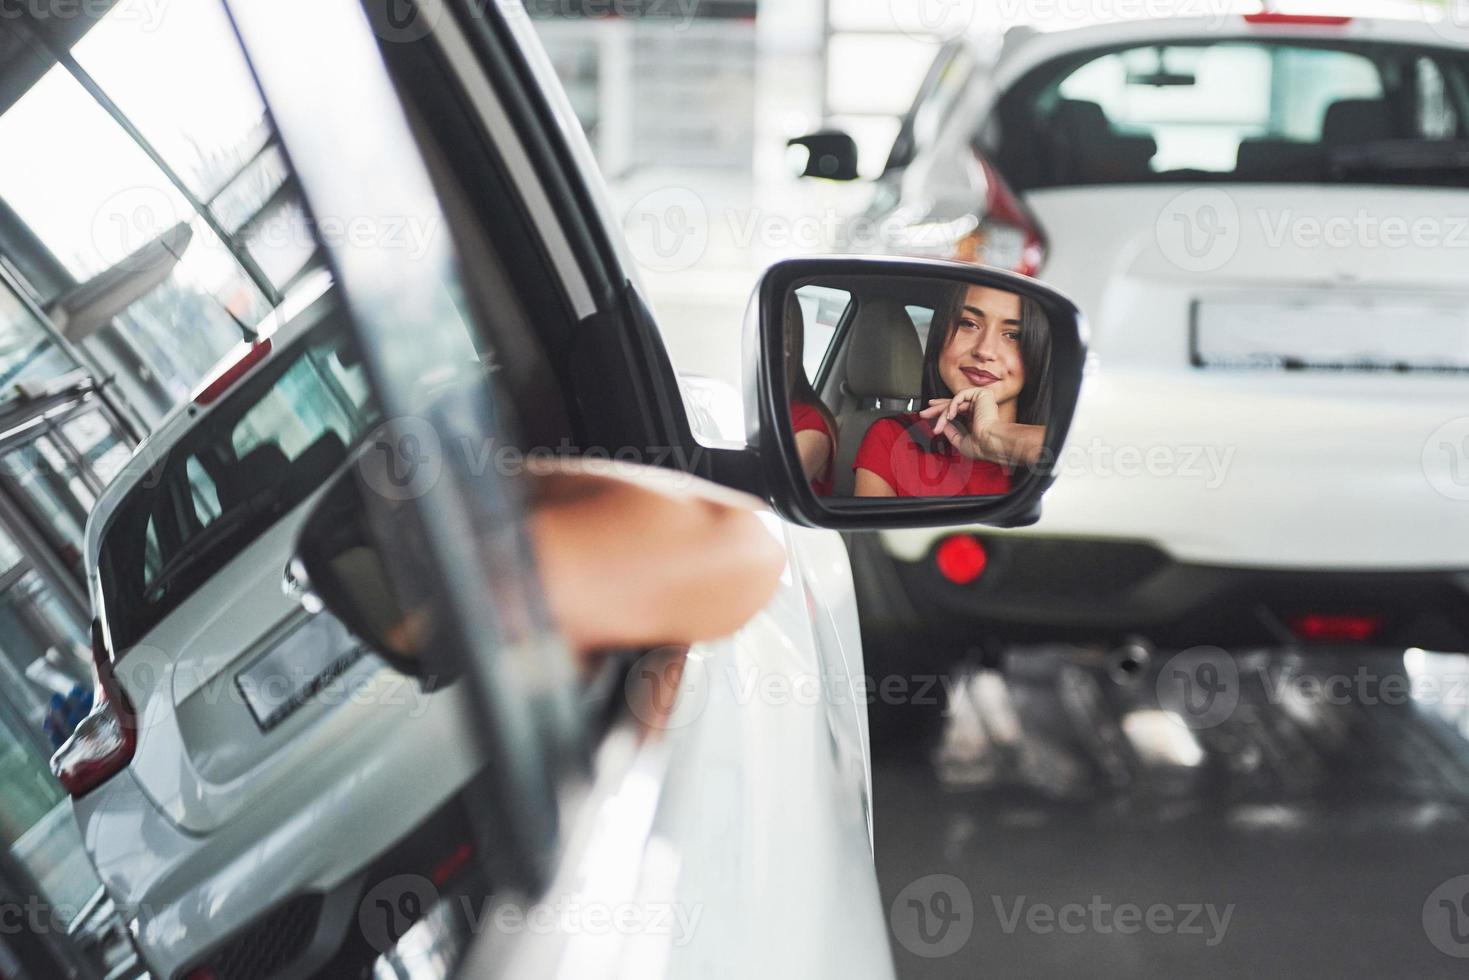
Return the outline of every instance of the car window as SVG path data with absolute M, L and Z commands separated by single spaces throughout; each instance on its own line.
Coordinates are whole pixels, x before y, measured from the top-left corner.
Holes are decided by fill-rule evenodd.
M 1020 86 L 1002 111 L 1019 125 L 1007 128 L 1000 166 L 1020 189 L 1081 184 L 1216 179 L 1295 182 L 1348 181 L 1403 183 L 1463 182 L 1463 159 L 1448 142 L 1458 137 L 1456 91 L 1463 92 L 1469 60 L 1404 46 L 1321 47 L 1276 43 L 1222 42 L 1157 45 L 1105 52 L 1093 58 L 1046 69 Z M 1026 150 L 1036 163 L 1020 158 Z
M 802 310 L 805 334 L 803 356 L 803 367 L 809 381 L 816 384 L 821 367 L 826 358 L 838 327 L 851 304 L 851 294 L 843 290 L 824 286 L 805 286 L 795 291 Z
M 314 328 L 218 405 L 213 412 L 176 444 L 153 473 L 120 504 L 104 531 L 99 557 L 103 609 L 115 652 L 123 652 L 240 551 L 319 486 L 346 459 L 348 450 L 380 420 L 352 340 L 344 324 L 334 318 Z

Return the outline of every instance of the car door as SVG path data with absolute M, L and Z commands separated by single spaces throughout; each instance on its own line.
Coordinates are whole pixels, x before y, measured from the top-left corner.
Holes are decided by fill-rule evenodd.
M 507 971 L 578 976 L 890 976 L 892 967 L 872 857 L 864 694 L 851 574 L 837 535 L 764 519 L 790 555 L 781 590 L 768 608 L 734 638 L 685 650 L 633 651 L 614 675 L 609 723 L 594 722 L 597 691 L 577 682 L 538 592 L 513 478 L 497 479 L 477 454 L 433 438 L 448 432 L 482 445 L 543 445 L 547 416 L 563 416 L 567 452 L 611 454 L 741 484 L 740 471 L 694 440 L 671 365 L 636 283 L 584 141 L 518 6 L 442 3 L 361 6 L 354 0 L 229 0 L 229 6 L 314 217 L 382 222 L 408 218 L 436 231 L 416 255 L 346 236 L 327 243 L 379 399 L 392 421 L 382 437 L 414 492 L 387 492 L 398 525 L 416 528 L 419 555 L 395 554 L 399 572 L 431 589 L 448 622 L 444 667 L 460 668 L 475 700 L 486 766 L 484 843 L 494 854 L 492 875 L 517 914 L 481 919 L 466 975 Z M 454 359 L 467 333 L 496 335 L 494 381 Z M 555 389 L 562 400 L 542 413 L 533 395 Z M 506 329 L 507 320 L 529 323 L 530 335 Z

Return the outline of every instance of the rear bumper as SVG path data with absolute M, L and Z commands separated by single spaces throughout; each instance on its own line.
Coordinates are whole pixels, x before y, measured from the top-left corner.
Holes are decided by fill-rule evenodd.
M 172 979 L 243 939 L 251 956 L 288 956 L 280 977 L 308 975 L 360 936 L 358 905 L 376 861 L 398 850 L 455 799 L 474 774 L 480 758 L 462 737 L 463 694 L 455 686 L 435 693 L 433 708 L 418 717 L 396 716 L 391 725 L 366 726 L 346 749 L 352 764 L 336 765 L 325 779 L 319 769 L 275 786 L 241 814 L 207 834 L 187 834 L 157 808 L 128 769 L 73 803 L 84 845 L 108 891 L 132 929 L 138 949 L 153 976 Z M 276 915 L 286 920 L 265 930 L 287 949 L 263 949 L 251 937 Z
M 939 574 L 931 549 L 913 562 L 893 557 L 873 538 L 861 543 L 861 564 L 887 563 L 892 573 L 861 575 L 866 588 L 900 588 L 905 602 L 879 604 L 886 612 L 865 626 L 897 637 L 916 629 L 953 650 L 997 644 L 1057 641 L 1109 644 L 1140 636 L 1160 646 L 1179 647 L 1207 644 L 1233 648 L 1311 644 L 1294 633 L 1290 624 L 1304 614 L 1323 614 L 1377 617 L 1379 623 L 1369 640 L 1378 647 L 1469 651 L 1469 570 L 1397 571 L 1334 571 L 1212 566 L 1178 561 L 1150 543 L 1129 541 L 979 534 L 989 558 L 983 575 L 968 586 L 955 584 Z

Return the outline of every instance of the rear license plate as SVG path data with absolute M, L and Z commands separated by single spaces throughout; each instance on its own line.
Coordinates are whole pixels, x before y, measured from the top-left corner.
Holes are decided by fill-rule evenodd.
M 1392 371 L 1469 372 L 1469 297 L 1434 299 L 1343 294 L 1327 296 L 1269 296 L 1205 300 L 1195 303 L 1192 328 L 1192 359 L 1196 367 L 1330 371 Z
M 257 723 L 262 729 L 268 731 L 295 711 L 325 685 L 339 676 L 367 653 L 367 647 L 332 616 L 319 614 L 309 619 L 279 642 L 273 649 L 235 676 L 235 683 Z

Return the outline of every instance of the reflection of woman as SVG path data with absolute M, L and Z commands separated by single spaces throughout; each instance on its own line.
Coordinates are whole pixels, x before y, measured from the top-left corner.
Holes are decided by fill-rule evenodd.
M 792 425 L 803 470 L 817 496 L 830 496 L 833 488 L 833 469 L 836 452 L 837 425 L 834 417 L 812 386 L 805 372 L 803 361 L 804 343 L 803 317 L 795 293 L 787 297 L 786 312 L 785 353 Z
M 1050 403 L 1050 333 L 1044 313 L 1034 301 L 1004 290 L 973 286 L 956 289 L 948 309 L 936 316 L 925 354 L 922 387 L 923 408 L 918 412 L 878 420 L 868 429 L 854 461 L 856 496 L 957 496 L 1007 493 L 1014 467 L 1035 465 L 1041 455 Z

